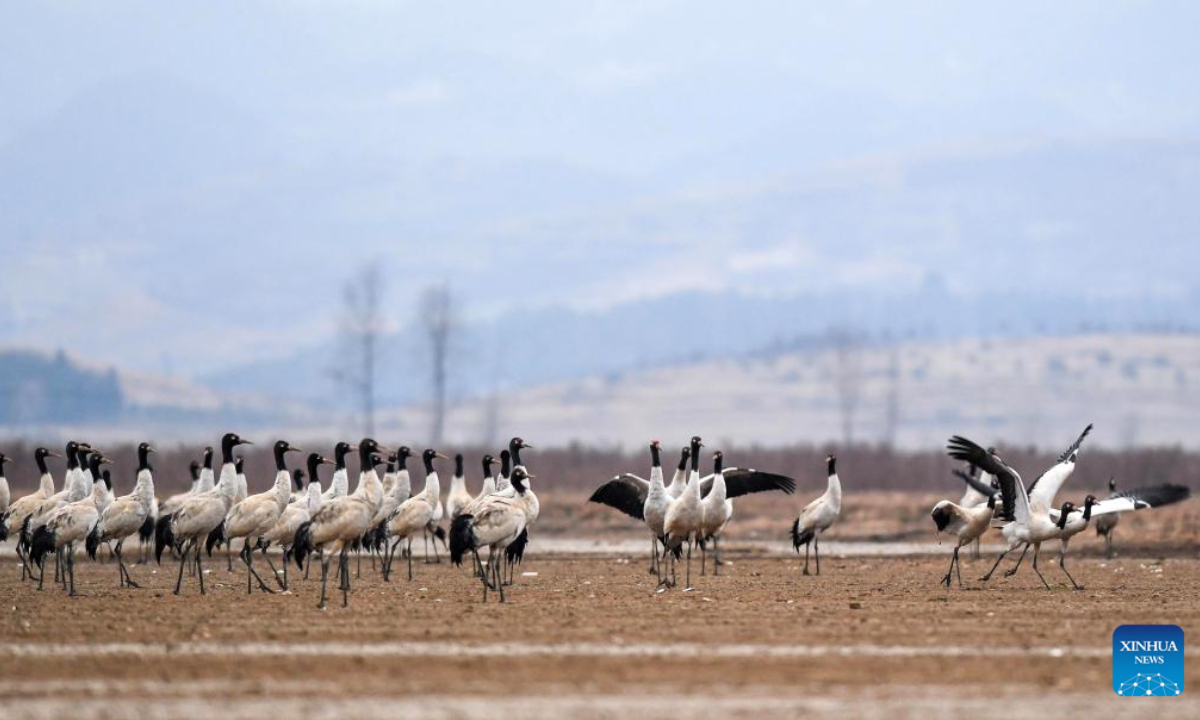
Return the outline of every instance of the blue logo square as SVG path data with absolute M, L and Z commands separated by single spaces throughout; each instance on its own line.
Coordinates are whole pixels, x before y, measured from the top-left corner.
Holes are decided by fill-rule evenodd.
M 1113 632 L 1112 680 L 1114 692 L 1123 697 L 1172 697 L 1181 695 L 1184 689 L 1184 632 L 1180 627 L 1173 625 L 1122 625 Z

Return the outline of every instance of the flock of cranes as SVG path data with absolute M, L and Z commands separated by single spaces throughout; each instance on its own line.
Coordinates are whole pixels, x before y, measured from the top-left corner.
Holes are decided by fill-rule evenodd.
M 120 587 L 138 588 L 123 557 L 124 544 L 135 536 L 142 543 L 143 561 L 152 545 L 158 563 L 167 552 L 179 559 L 174 594 L 182 593 L 185 576 L 194 574 L 202 594 L 206 592 L 204 558 L 223 545 L 230 549 L 240 542 L 239 557 L 245 566 L 247 593 L 289 588 L 288 565 L 292 561 L 307 572 L 315 555 L 321 570 L 320 608 L 327 607 L 329 567 L 336 556 L 338 585 L 346 607 L 351 589 L 350 551 L 360 554 L 370 553 L 384 580 L 390 580 L 391 565 L 398 551 L 408 558 L 408 578 L 412 580 L 412 541 L 418 533 L 433 541 L 435 556 L 438 541 L 448 542 L 440 521 L 450 519 L 448 551 L 457 564 L 469 551 L 475 558 L 486 601 L 488 590 L 497 590 L 504 601 L 504 585 L 512 582 L 512 566 L 519 562 L 540 507 L 520 454 L 531 446 L 518 436 L 501 453 L 500 471 L 492 476 L 493 457 L 483 457 L 484 477 L 480 494 L 472 497 L 466 489 L 463 458 L 459 454 L 444 506 L 435 462 L 446 457 L 431 448 L 420 453 L 426 475 L 423 489 L 414 495 L 406 461 L 414 455 L 406 446 L 393 451 L 366 437 L 356 447 L 344 442 L 335 445 L 332 461 L 315 452 L 307 454 L 306 471 L 289 472 L 287 455 L 304 451 L 282 439 L 273 444 L 276 478 L 268 490 L 251 495 L 237 447 L 253 443 L 232 432 L 222 437 L 220 475 L 213 474 L 214 450 L 206 447 L 201 460 L 191 463 L 192 485 L 189 491 L 157 500 L 150 457 L 156 450 L 147 442 L 137 446 L 137 477 L 129 495 L 115 496 L 106 456 L 86 442 L 69 441 L 62 457 L 46 448 L 36 448 L 34 457 L 40 473 L 39 489 L 11 503 L 3 467 L 9 458 L 0 453 L 0 541 L 16 535 L 23 580 L 36 578 L 39 590 L 45 587 L 47 555 L 55 554 L 55 580 L 74 596 L 76 551 L 81 545 L 94 561 L 100 547 L 109 547 L 118 567 Z M 59 492 L 46 460 L 61 457 L 67 461 L 63 487 Z M 360 470 L 354 491 L 350 491 L 347 457 L 357 452 Z M 257 552 L 272 570 L 266 580 L 253 566 Z M 276 568 L 267 551 L 275 546 L 283 552 L 283 572 Z M 322 492 L 320 466 L 333 465 L 328 489 Z M 485 571 L 478 552 L 485 547 L 491 551 Z M 382 480 L 376 469 L 387 462 Z M 509 560 L 507 580 L 501 562 Z
M 447 457 L 430 448 L 420 453 L 425 485 L 415 494 L 407 462 L 418 456 L 408 447 L 389 449 L 371 438 L 335 444 L 331 460 L 316 452 L 307 453 L 304 469 L 288 470 L 287 455 L 304 451 L 282 439 L 273 444 L 275 479 L 266 491 L 250 495 L 238 447 L 252 443 L 229 432 L 221 438 L 219 475 L 214 473 L 212 447 L 190 464 L 192 488 L 161 500 L 156 497 L 149 442 L 138 445 L 136 479 L 129 495 L 116 496 L 104 453 L 85 442 L 69 441 L 62 456 L 41 446 L 33 454 L 40 476 L 37 490 L 12 502 L 3 468 L 10 459 L 0 452 L 0 542 L 15 535 L 23 579 L 46 584 L 46 555 L 55 554 L 55 581 L 74 596 L 76 550 L 81 546 L 92 560 L 106 546 L 117 564 L 120 587 L 137 588 L 124 557 L 124 543 L 137 537 L 145 563 L 151 548 L 159 564 L 167 553 L 178 560 L 175 594 L 181 594 L 186 576 L 194 576 L 205 594 L 204 557 L 224 545 L 230 571 L 235 543 L 245 568 L 247 593 L 290 589 L 288 566 L 293 562 L 308 576 L 314 557 L 320 569 L 320 608 L 327 608 L 330 567 L 336 557 L 337 586 L 347 607 L 351 588 L 350 552 L 358 554 L 357 578 L 362 572 L 362 553 L 369 554 L 382 579 L 389 582 L 397 552 L 406 560 L 408 580 L 413 580 L 413 543 L 418 533 L 439 562 L 438 542 L 446 546 L 451 562 L 459 567 L 469 557 L 486 602 L 491 591 L 503 602 L 541 508 L 520 452 L 533 447 L 516 436 L 498 456 L 483 455 L 481 491 L 473 496 L 467 488 L 463 456 L 459 453 L 444 502 L 436 462 Z M 1075 589 L 1083 589 L 1065 567 L 1069 540 L 1093 523 L 1111 558 L 1113 533 L 1121 514 L 1180 502 L 1189 496 L 1188 487 L 1165 483 L 1118 492 L 1113 479 L 1108 497 L 1056 504 L 1056 497 L 1073 473 L 1090 426 L 1029 486 L 997 453 L 959 435 L 949 439 L 948 456 L 968 463 L 968 471 L 954 471 L 968 486 L 961 501 L 941 500 L 930 511 L 935 527 L 955 538 L 950 565 L 941 581 L 948 589 L 956 577 L 961 588 L 960 549 L 979 542 L 989 528 L 999 529 L 1005 548 L 982 581 L 987 582 L 1010 551 L 1023 550 L 1006 577 L 1015 574 L 1032 546 L 1032 566 L 1045 588 L 1051 588 L 1037 565 L 1042 543 L 1059 540 L 1058 566 Z M 713 575 L 721 574 L 720 541 L 734 514 L 734 498 L 773 490 L 792 495 L 797 483 L 790 477 L 760 470 L 725 466 L 723 452 L 711 453 L 712 473 L 700 476 L 702 438 L 694 436 L 682 449 L 670 483 L 664 477 L 661 442 L 651 441 L 649 479 L 625 472 L 600 485 L 589 498 L 641 521 L 650 532 L 650 573 L 657 576 L 660 593 L 678 585 L 676 562 L 686 557 L 685 590 L 692 588 L 692 552 L 700 551 L 700 575 L 706 575 L 711 547 Z M 842 488 L 835 456 L 829 455 L 826 491 L 800 510 L 789 531 L 795 551 L 805 548 L 804 576 L 810 574 L 810 550 L 820 575 L 820 537 L 842 514 Z M 48 459 L 65 459 L 63 487 L 58 492 Z M 352 491 L 347 458 L 357 454 L 359 473 Z M 266 579 L 254 566 L 257 552 L 270 569 Z M 334 467 L 324 491 L 319 473 L 325 464 Z M 282 553 L 282 570 L 276 568 L 268 551 L 274 547 Z
M 962 587 L 959 553 L 963 546 L 977 542 L 990 527 L 997 527 L 1003 537 L 1005 548 L 981 582 L 988 582 L 1007 554 L 1019 548 L 1023 550 L 1016 564 L 1004 573 L 1010 577 L 1017 572 L 1029 549 L 1033 547 L 1032 568 L 1047 591 L 1051 587 L 1037 566 L 1041 543 L 1060 540 L 1058 565 L 1075 590 L 1083 589 L 1066 568 L 1066 556 L 1071 538 L 1085 530 L 1094 518 L 1098 535 L 1106 536 L 1106 554 L 1112 556 L 1112 534 L 1121 513 L 1164 506 L 1187 499 L 1191 493 L 1186 486 L 1171 484 L 1148 486 L 1122 492 L 1116 492 L 1115 478 L 1109 481 L 1110 495 L 1101 501 L 1089 493 L 1080 506 L 1070 500 L 1055 506 L 1056 496 L 1073 473 L 1083 444 L 1093 427 L 1090 423 L 1059 457 L 1057 462 L 1026 487 L 1017 471 L 1004 462 L 993 448 L 985 449 L 969 439 L 956 435 L 949 440 L 947 451 L 950 457 L 967 462 L 971 471 L 955 473 L 968 484 L 968 490 L 960 504 L 942 499 L 930 512 L 938 531 L 953 534 L 956 539 L 950 566 L 941 582 L 949 589 L 953 576 Z

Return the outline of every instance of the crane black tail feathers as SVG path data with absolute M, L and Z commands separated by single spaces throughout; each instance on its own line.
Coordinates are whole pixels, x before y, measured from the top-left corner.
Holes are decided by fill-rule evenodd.
M 669 536 L 666 534 L 659 536 L 659 541 L 664 548 L 663 557 L 665 557 L 668 552 L 672 554 L 676 560 L 682 559 L 683 548 L 682 544 L 672 547 L 668 544 Z
M 161 565 L 161 557 L 165 548 L 175 544 L 175 540 L 171 523 L 173 515 L 168 514 L 158 519 L 155 524 L 155 558 L 157 563 Z
M 527 528 L 524 528 L 514 541 L 507 547 L 505 553 L 507 562 L 511 565 L 519 565 L 522 561 L 524 552 L 528 544 L 528 533 Z
M 32 512 L 23 519 L 19 534 L 19 538 L 18 542 L 26 547 L 29 547 L 31 540 L 29 532 L 29 528 L 32 518 Z
M 447 535 L 446 530 L 440 526 L 435 526 L 434 533 L 435 537 L 441 540 L 445 545 L 447 542 Z
M 155 530 L 155 517 L 148 516 L 138 530 L 139 540 L 143 543 L 147 543 L 153 538 Z
M 298 567 L 303 569 L 305 559 L 311 554 L 314 549 L 312 544 L 311 521 L 300 524 L 293 540 L 292 549 Z
M 466 553 L 475 549 L 475 543 L 471 523 L 473 519 L 473 515 L 463 513 L 454 518 L 451 524 L 448 540 L 450 559 L 457 566 L 461 566 Z
M 790 532 L 792 538 L 794 549 L 798 552 L 800 548 L 812 541 L 814 534 L 813 530 L 801 527 L 798 518 L 793 524 Z
M 9 512 L 0 513 L 0 543 L 6 540 L 8 536 L 8 530 L 7 523 L 8 525 Z
M 94 562 L 97 558 L 96 552 L 100 544 L 100 532 L 99 525 L 96 525 L 87 536 L 85 539 L 85 549 L 87 556 Z
M 43 565 L 44 557 L 48 552 L 55 552 L 55 537 L 53 532 L 46 526 L 42 526 L 35 531 L 30 542 L 30 558 L 40 569 Z
M 223 520 L 221 523 L 208 534 L 205 545 L 206 555 L 211 558 L 213 548 L 225 542 L 225 524 Z

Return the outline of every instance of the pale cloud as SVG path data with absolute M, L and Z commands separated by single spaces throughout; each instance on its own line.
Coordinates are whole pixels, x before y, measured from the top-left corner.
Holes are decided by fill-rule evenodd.
M 442 79 L 434 77 L 427 77 L 418 79 L 406 85 L 391 89 L 386 96 L 389 105 L 396 107 L 426 107 L 444 104 L 451 99 L 451 92 L 447 85 Z

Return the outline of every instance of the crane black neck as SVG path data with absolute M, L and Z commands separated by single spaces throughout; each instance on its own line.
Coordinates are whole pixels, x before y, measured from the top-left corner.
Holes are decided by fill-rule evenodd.
M 77 449 L 75 443 L 68 443 L 65 449 L 65 454 L 68 470 L 79 468 L 78 459 L 76 453 Z
M 319 482 L 318 467 L 321 463 L 321 457 L 316 453 L 310 453 L 307 459 L 308 475 L 310 483 L 315 482 Z
M 203 467 L 206 469 L 211 470 L 214 453 L 211 447 L 206 447 L 204 452 L 203 459 Z
M 423 454 L 423 460 L 426 474 L 428 475 L 436 472 L 434 468 L 433 461 L 435 456 L 431 454 Z
M 39 448 L 35 453 L 35 461 L 39 470 L 39 475 L 44 475 L 48 473 L 48 470 L 46 462 L 46 456 L 44 448 Z M 2 466 L 0 466 L 0 472 L 2 472 Z
M 287 470 L 285 459 L 285 457 L 287 446 L 277 444 L 274 448 L 274 455 L 277 471 L 283 472 Z
M 687 470 L 689 458 L 690 458 L 690 449 L 686 447 L 682 450 L 681 457 L 677 469 L 682 472 Z
M 520 466 L 523 464 L 520 458 L 521 443 L 514 439 L 514 440 L 510 442 L 510 446 L 509 450 L 511 458 L 512 467 Z
M 483 475 L 485 481 L 492 476 L 491 468 L 493 464 L 493 459 L 489 456 L 485 456 L 482 461 Z
M 111 474 L 108 470 L 104 470 L 101 474 L 102 478 L 107 490 L 112 491 L 113 487 L 111 478 Z
M 701 446 L 699 442 L 693 441 L 690 453 L 691 455 L 691 469 L 698 473 L 700 461 L 700 453 L 699 451 Z
M 461 453 L 457 453 L 455 457 L 455 476 L 460 477 L 464 477 L 464 457 Z
M 358 450 L 360 465 L 360 471 L 365 473 L 373 470 L 375 466 L 372 457 L 375 447 L 375 443 L 365 440 L 360 443 Z
M 138 472 L 145 471 L 149 471 L 152 469 L 149 462 L 149 448 L 145 446 L 139 446 L 138 451 Z
M 509 478 L 511 471 L 511 454 L 507 451 L 501 452 L 501 476 L 504 478 Z
M 652 467 L 661 467 L 660 450 L 659 446 L 656 442 L 650 445 L 650 449 L 652 457 Z
M 340 443 L 335 447 L 335 470 L 345 470 L 346 466 L 345 457 L 350 452 L 350 448 L 348 444 Z
M 92 476 L 93 482 L 101 481 L 102 477 L 100 472 L 101 458 L 98 452 L 90 456 L 88 468 Z
M 411 453 L 406 447 L 402 447 L 400 451 L 397 454 L 397 471 L 407 471 L 407 461 Z
M 830 477 L 836 474 L 836 457 L 830 456 L 827 461 L 827 473 Z
M 94 454 L 93 455 L 91 450 L 84 448 L 77 448 L 76 451 L 77 463 L 80 468 L 84 468 L 91 469 L 91 465 L 89 463 L 89 453 L 94 457 L 98 457 L 98 453 Z M 93 474 L 95 477 L 96 473 L 93 469 Z
M 714 456 L 714 475 L 720 475 L 723 471 L 723 455 L 719 453 Z
M 189 465 L 189 469 L 193 483 L 199 481 L 200 466 L 197 462 L 193 460 Z
M 235 463 L 234 453 L 235 443 L 231 438 L 227 437 L 222 439 L 222 453 L 223 463 L 227 465 Z

